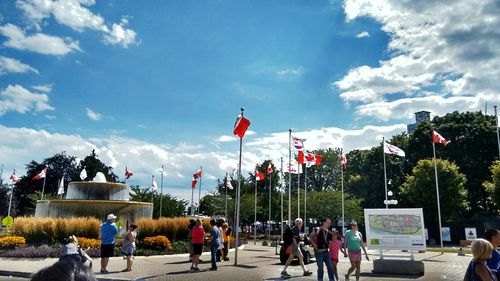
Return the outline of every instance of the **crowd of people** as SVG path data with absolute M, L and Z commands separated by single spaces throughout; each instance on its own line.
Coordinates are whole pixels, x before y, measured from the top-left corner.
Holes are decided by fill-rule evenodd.
M 324 217 L 321 221 L 321 227 L 313 228 L 311 235 L 311 243 L 313 247 L 317 265 L 317 280 L 323 280 L 325 266 L 329 280 L 339 280 L 339 274 L 337 268 L 340 253 L 350 260 L 351 265 L 344 276 L 347 281 L 354 272 L 356 281 L 360 279 L 362 251 L 367 260 L 369 260 L 362 234 L 358 229 L 357 223 L 353 221 L 350 225 L 351 229 L 346 232 L 343 243 L 339 233 L 336 229 L 331 229 L 331 220 Z M 210 249 L 211 254 L 210 271 L 216 271 L 218 262 L 229 261 L 228 252 L 232 230 L 226 218 L 210 219 L 210 232 L 207 236 L 203 227 L 202 219 L 190 219 L 189 226 L 189 237 L 191 241 L 190 254 L 191 267 L 190 272 L 199 272 L 200 257 L 206 244 Z M 60 260 L 53 265 L 45 268 L 34 274 L 30 280 L 34 281 L 43 280 L 93 281 L 97 279 L 92 270 L 92 259 L 79 246 L 77 238 L 73 235 L 68 238 L 62 250 Z M 473 257 L 465 274 L 464 281 L 500 281 L 499 275 L 500 269 L 500 255 L 496 249 L 500 244 L 500 232 L 496 229 L 490 229 L 485 232 L 485 239 L 478 239 L 472 242 L 471 250 Z M 101 224 L 100 230 L 101 244 L 101 264 L 100 273 L 105 274 L 109 273 L 107 269 L 110 257 L 114 256 L 115 236 L 120 232 L 115 222 L 117 216 L 109 214 L 105 222 Z M 297 257 L 302 268 L 304 277 L 314 274 L 304 265 L 304 258 L 299 245 L 303 219 L 297 218 L 294 224 L 290 229 L 290 242 L 287 241 L 285 232 L 285 246 L 290 246 L 290 254 L 281 273 L 282 278 L 286 279 L 292 276 L 286 271 L 291 262 Z M 123 238 L 121 252 L 126 263 L 126 267 L 123 272 L 132 271 L 138 225 L 130 224 Z

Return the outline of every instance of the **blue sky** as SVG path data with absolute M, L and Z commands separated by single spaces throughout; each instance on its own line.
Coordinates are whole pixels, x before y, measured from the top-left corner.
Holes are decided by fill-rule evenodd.
M 244 156 L 244 169 L 250 171 L 256 163 L 268 159 L 275 161 L 286 152 L 287 130 L 292 127 L 298 136 L 308 138 L 308 148 L 343 147 L 348 150 L 376 145 L 380 138 L 404 131 L 416 110 L 427 110 L 438 116 L 450 111 L 481 110 L 486 100 L 493 104 L 500 100 L 494 77 L 498 77 L 499 53 L 495 33 L 499 26 L 498 5 L 492 0 L 479 5 L 467 0 L 449 4 L 397 1 L 207 1 L 116 1 L 64 0 L 44 2 L 37 0 L 13 0 L 0 2 L 0 132 L 0 161 L 7 169 L 20 168 L 31 159 L 39 161 L 61 150 L 82 158 L 95 148 L 104 160 L 120 174 L 126 164 L 137 174 L 131 182 L 147 186 L 150 177 L 162 164 L 166 166 L 168 184 L 175 195 L 187 198 L 184 186 L 189 186 L 190 175 L 200 164 L 205 166 L 208 188 L 235 166 L 237 142 L 231 135 L 234 120 L 241 106 L 246 107 L 246 115 L 252 122 Z M 471 7 L 479 12 L 474 17 L 467 14 Z

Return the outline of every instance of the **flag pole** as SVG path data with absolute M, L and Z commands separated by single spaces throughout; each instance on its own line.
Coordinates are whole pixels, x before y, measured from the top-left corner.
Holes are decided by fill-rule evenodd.
M 258 172 L 256 169 L 255 174 L 255 189 L 254 206 L 254 241 L 254 245 L 256 245 L 256 241 L 257 237 L 256 232 L 257 226 L 256 228 L 257 217 L 256 213 L 257 205 L 257 182 Z
M 196 186 L 193 188 L 192 186 L 191 202 L 191 216 L 194 216 L 194 190 Z
M 346 235 L 345 234 L 345 215 L 344 210 L 345 212 L 344 197 L 344 167 L 342 163 L 340 163 L 341 165 L 341 201 L 342 209 L 342 236 Z M 343 157 L 343 151 L 341 148 L 341 157 Z M 346 161 L 345 159 L 344 161 Z
M 307 226 L 307 163 L 305 166 L 304 189 L 304 230 L 306 233 L 306 235 L 308 231 L 306 230 Z
M 499 161 L 500 159 L 500 141 L 499 126 L 499 122 L 497 112 L 497 106 L 495 105 L 494 107 L 496 123 L 496 127 L 497 141 L 499 153 Z
M 435 174 L 436 190 L 437 201 L 438 213 L 439 230 L 438 231 L 440 239 L 440 243 L 442 255 L 444 253 L 443 248 L 443 243 L 441 230 L 442 228 L 441 218 L 440 205 L 440 201 L 439 190 L 438 179 L 436 159 L 435 145 L 434 141 L 432 141 L 433 151 L 433 158 Z
M 234 265 L 238 265 L 238 248 L 239 230 L 239 226 L 240 204 L 240 199 L 241 177 L 241 169 L 242 147 L 242 137 L 240 137 L 239 155 L 238 172 L 238 185 L 236 195 L 236 209 L 235 232 L 235 261 Z M 244 108 L 241 108 L 241 116 L 243 117 L 244 112 Z
M 289 153 L 288 174 L 289 179 L 287 180 L 289 181 L 288 188 L 288 224 L 291 224 L 291 170 L 290 172 L 291 164 L 291 137 L 292 129 L 289 129 L 289 149 L 288 147 Z
M 13 193 L 15 187 L 15 183 L 14 185 L 13 183 L 10 195 L 9 203 L 8 212 L 8 216 L 10 216 L 11 210 L 11 205 L 12 201 Z M 12 174 L 15 174 L 15 170 L 14 168 L 14 173 Z M 2 166 L 2 171 L 3 169 L 3 164 Z
M 297 218 L 300 218 L 300 165 L 302 165 L 298 163 L 300 161 L 297 161 L 298 164 L 297 167 L 298 168 L 297 171 L 298 178 L 297 187 L 297 208 L 298 206 L 297 213 Z
M 161 182 L 160 195 L 161 193 L 160 198 L 160 218 L 162 218 L 162 207 L 163 191 L 163 177 L 164 167 L 162 164 L 161 175 Z
M 225 189 L 225 217 L 227 220 L 228 216 L 227 209 L 228 204 L 227 199 L 227 184 L 228 178 L 228 174 L 226 171 L 226 178 L 224 183 Z
M 203 174 L 202 170 L 202 166 L 200 166 L 200 170 L 199 185 L 199 192 L 198 209 L 198 218 L 200 214 L 201 200 L 201 196 L 202 182 L 202 178 Z
M 268 231 L 268 236 L 269 234 L 268 240 L 271 234 L 271 206 L 272 184 L 272 172 L 270 172 L 269 175 L 269 214 Z M 268 164 L 271 165 L 271 162 Z
M 151 203 L 155 204 L 154 203 L 154 190 L 153 185 L 151 188 L 152 192 Z M 152 175 L 152 183 L 154 183 L 154 175 Z M 154 212 L 154 204 L 153 206 L 153 214 Z
M 3 174 L 4 164 L 2 163 L 0 171 L 0 189 L 3 185 Z
M 383 155 L 384 173 L 384 178 L 385 196 L 385 204 L 387 210 L 388 208 L 388 195 L 387 184 L 386 167 L 385 150 L 385 137 L 383 137 L 382 148 Z
M 43 183 L 42 190 L 41 200 L 43 200 L 44 195 L 44 191 L 46 182 L 47 175 L 47 171 L 46 170 Z M 45 167 L 44 169 L 46 169 Z
M 281 176 L 280 180 L 281 188 L 280 194 L 281 198 L 281 219 L 280 223 L 281 239 L 283 239 L 283 202 L 283 181 L 283 157 L 280 158 L 281 162 L 281 172 L 280 170 Z

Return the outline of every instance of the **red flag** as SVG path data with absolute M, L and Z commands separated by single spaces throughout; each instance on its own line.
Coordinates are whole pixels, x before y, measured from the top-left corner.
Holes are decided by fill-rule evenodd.
M 316 154 L 315 157 L 316 158 L 315 161 L 315 165 L 318 166 L 320 165 L 322 160 L 322 156 L 318 154 Z
M 192 183 L 192 187 L 194 190 L 195 186 L 196 188 L 197 180 L 193 178 Z
M 255 172 L 256 174 L 256 181 L 259 181 L 264 180 L 265 176 L 264 173 L 262 173 L 257 171 Z
M 304 152 L 301 150 L 299 150 L 298 153 L 298 158 L 297 160 L 299 164 L 303 164 L 304 162 Z
M 347 169 L 347 162 L 346 155 L 343 153 L 341 153 L 340 158 L 340 162 L 342 166 L 343 164 L 343 170 L 346 171 Z
M 316 164 L 315 161 L 316 163 L 315 158 L 316 160 L 316 155 L 311 153 L 308 153 L 304 155 L 305 160 L 306 164 L 306 167 L 311 167 L 311 166 Z
M 447 146 L 451 141 L 446 139 L 440 135 L 440 134 L 433 130 L 432 133 L 432 138 L 434 143 L 440 143 L 444 145 L 442 146 Z
M 236 120 L 233 133 L 234 135 L 238 135 L 242 139 L 245 134 L 245 133 L 250 125 L 250 121 L 242 116 L 243 115 L 239 115 Z
M 201 170 L 197 170 L 193 175 L 193 179 L 195 180 L 202 177 L 202 172 Z
M 125 179 L 128 179 L 134 175 L 133 172 L 129 171 L 126 165 L 125 172 Z
M 47 171 L 47 167 L 43 169 L 40 173 L 33 177 L 33 180 L 38 180 L 42 178 L 45 178 L 46 176 Z
M 20 180 L 15 173 L 15 168 L 13 172 L 14 173 L 10 176 L 9 180 L 10 178 L 10 180 L 13 184 L 17 184 Z
M 272 173 L 273 171 L 272 166 L 270 161 L 267 168 L 267 173 L 268 175 Z

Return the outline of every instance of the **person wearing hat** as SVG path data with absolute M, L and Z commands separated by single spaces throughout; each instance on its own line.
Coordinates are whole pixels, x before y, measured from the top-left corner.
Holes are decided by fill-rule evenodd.
M 369 258 L 365 246 L 363 242 L 363 236 L 359 230 L 358 232 L 358 225 L 354 220 L 351 224 L 351 230 L 348 230 L 345 234 L 345 243 L 344 248 L 349 251 L 344 251 L 344 257 L 348 256 L 351 264 L 351 266 L 345 276 L 345 280 L 348 281 L 349 279 L 349 275 L 355 270 L 356 281 L 358 281 L 360 277 L 361 253 L 361 247 L 365 254 L 366 259 L 369 260 Z
M 117 227 L 115 221 L 117 217 L 113 214 L 109 214 L 106 221 L 101 226 L 101 269 L 100 273 L 104 274 L 108 273 L 107 269 L 106 269 L 109 261 L 109 257 L 115 256 L 114 255 L 115 235 L 119 232 Z

